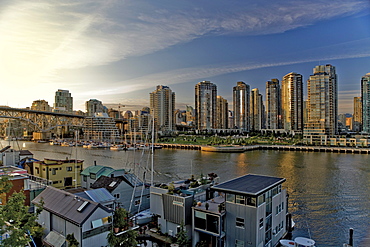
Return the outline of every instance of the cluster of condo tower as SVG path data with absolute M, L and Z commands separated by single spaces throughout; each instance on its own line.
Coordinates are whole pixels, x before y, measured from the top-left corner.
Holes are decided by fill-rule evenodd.
M 86 114 L 92 117 L 95 113 L 106 112 L 112 118 L 123 118 L 129 120 L 130 129 L 140 130 L 151 128 L 151 119 L 154 119 L 154 127 L 156 131 L 174 131 L 184 127 L 195 130 L 219 130 L 236 129 L 243 132 L 259 131 L 263 130 L 278 131 L 293 134 L 301 134 L 305 136 L 315 136 L 319 138 L 323 136 L 336 136 L 339 132 L 338 123 L 338 86 L 336 70 L 334 66 L 328 64 L 316 66 L 307 81 L 307 96 L 303 97 L 304 85 L 302 74 L 292 72 L 284 76 L 281 81 L 274 79 L 266 82 L 266 91 L 265 99 L 258 88 L 251 89 L 249 85 L 240 81 L 233 87 L 232 102 L 232 109 L 229 109 L 229 102 L 217 93 L 217 85 L 209 81 L 203 81 L 195 84 L 195 101 L 194 107 L 188 105 L 186 110 L 175 109 L 175 94 L 168 86 L 158 85 L 154 91 L 150 93 L 150 107 L 145 107 L 135 114 L 129 111 L 122 115 L 120 111 L 108 110 L 99 100 L 91 99 L 86 102 Z M 370 72 L 361 78 L 361 97 L 354 97 L 353 130 L 359 133 L 370 133 Z M 72 98 L 68 90 L 57 90 L 53 111 L 72 111 L 73 107 Z M 42 104 L 35 101 L 34 104 Z

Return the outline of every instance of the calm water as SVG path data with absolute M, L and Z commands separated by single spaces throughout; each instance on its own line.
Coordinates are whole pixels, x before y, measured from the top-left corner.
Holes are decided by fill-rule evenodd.
M 370 156 L 363 154 L 314 153 L 308 152 L 276 151 L 267 150 L 261 151 L 251 151 L 243 153 L 208 153 L 199 151 L 162 149 L 155 151 L 154 158 L 155 175 L 153 181 L 162 182 L 167 182 L 180 179 L 189 178 L 193 173 L 197 178 L 201 173 L 206 174 L 215 171 L 221 178 L 222 182 L 249 173 L 274 176 L 286 178 L 285 186 L 288 192 L 290 204 L 289 209 L 297 226 L 292 235 L 314 238 L 318 246 L 339 246 L 348 241 L 348 234 L 349 228 L 354 228 L 354 240 L 355 246 L 365 246 L 361 243 L 370 233 Z M 150 157 L 146 152 L 134 151 L 87 150 L 81 147 L 75 148 L 54 146 L 29 142 L 17 142 L 20 148 L 30 150 L 36 159 L 51 158 L 61 159 L 74 158 L 83 159 L 85 168 L 94 164 L 110 166 L 114 168 L 128 168 L 143 171 L 140 167 L 150 166 Z M 17 143 L 10 144 L 17 149 Z M 2 142 L 3 146 L 8 143 Z

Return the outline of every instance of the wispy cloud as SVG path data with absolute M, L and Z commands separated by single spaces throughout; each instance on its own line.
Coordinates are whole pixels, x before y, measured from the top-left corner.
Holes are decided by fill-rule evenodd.
M 81 68 L 107 65 L 131 57 L 149 54 L 206 36 L 229 35 L 254 35 L 278 33 L 314 24 L 319 21 L 358 13 L 370 7 L 368 0 L 339 0 L 335 1 L 319 0 L 289 0 L 259 1 L 241 0 L 221 1 L 207 0 L 194 2 L 165 0 L 157 1 L 125 0 L 100 1 L 94 0 L 36 1 L 15 0 L 0 2 L 0 81 L 7 82 L 5 89 L 14 92 L 14 86 L 21 86 L 27 91 L 37 85 L 45 90 L 54 91 L 62 81 L 69 87 L 63 76 L 65 70 L 76 70 Z M 284 64 L 301 63 L 290 59 L 290 63 L 277 61 L 254 64 L 250 63 L 225 66 L 212 66 L 200 69 L 181 69 L 164 73 L 145 76 L 128 81 L 126 83 L 135 83 L 135 87 L 125 86 L 120 89 L 128 92 L 148 88 L 148 80 L 154 84 L 163 83 L 163 75 L 170 75 L 171 81 L 179 83 L 194 79 L 215 75 Z M 118 89 L 101 91 L 100 87 L 95 89 L 99 94 L 107 95 L 116 93 Z M 347 57 L 351 55 L 332 55 Z
M 8 2 L 8 6 L 3 6 L 2 17 L 0 21 L 0 30 L 3 36 L 1 46 L 10 49 L 9 51 L 25 58 L 29 62 L 44 67 L 43 71 L 57 69 L 71 69 L 108 64 L 132 56 L 137 56 L 154 52 L 180 43 L 187 42 L 205 35 L 223 35 L 228 33 L 232 34 L 255 35 L 281 32 L 312 24 L 318 21 L 355 13 L 370 6 L 366 0 L 352 1 L 345 0 L 328 2 L 323 0 L 311 1 L 229 1 L 223 3 L 214 1 L 186 2 L 163 1 L 158 2 L 142 1 L 87 1 L 66 1 L 60 2 L 40 1 L 36 2 L 20 1 Z
M 200 78 L 208 78 L 220 75 L 269 67 L 274 67 L 312 62 L 355 58 L 370 57 L 370 38 L 365 39 L 312 49 L 307 51 L 297 52 L 273 59 L 269 58 L 264 62 L 256 63 L 255 61 L 251 61 L 244 63 L 216 65 L 205 67 L 198 67 L 178 69 L 161 73 L 151 74 L 123 81 L 117 83 L 124 86 L 113 87 L 113 89 L 108 89 L 92 91 L 85 91 L 83 95 L 121 95 L 122 93 L 129 94 L 132 92 L 147 89 L 153 89 L 155 86 L 160 84 L 171 85 L 188 82 L 195 82 Z M 304 57 L 304 59 L 298 60 L 294 57 Z M 338 53 L 338 51 L 346 51 L 342 53 Z

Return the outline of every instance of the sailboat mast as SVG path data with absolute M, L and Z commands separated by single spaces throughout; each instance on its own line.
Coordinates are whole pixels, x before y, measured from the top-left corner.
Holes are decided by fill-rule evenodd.
M 153 117 L 152 133 L 152 137 L 151 154 L 151 186 L 154 186 L 153 182 L 154 172 L 154 130 L 155 132 L 154 123 L 154 115 Z

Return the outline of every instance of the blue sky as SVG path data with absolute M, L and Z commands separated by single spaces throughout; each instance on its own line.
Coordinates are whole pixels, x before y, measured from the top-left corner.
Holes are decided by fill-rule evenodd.
M 140 109 L 144 106 L 149 106 L 149 94 L 158 85 L 168 85 L 176 94 L 177 107 L 183 110 L 185 105 L 194 105 L 194 85 L 200 81 L 209 80 L 218 86 L 218 93 L 232 104 L 232 87 L 241 80 L 264 93 L 266 81 L 275 78 L 281 79 L 285 74 L 294 71 L 303 75 L 306 88 L 306 81 L 316 65 L 329 63 L 336 66 L 338 77 L 339 101 L 339 113 L 353 112 L 353 97 L 360 96 L 360 78 L 370 71 L 370 0 L 309 0 L 221 1 L 217 0 L 187 1 L 160 0 L 156 1 L 125 0 L 113 1 L 52 1 L 48 0 L 28 1 L 13 0 L 0 2 L 0 75 L 1 91 L 0 104 L 15 107 L 29 107 L 33 100 L 44 99 L 53 105 L 55 90 L 68 89 L 74 98 L 74 108 L 84 110 L 84 102 L 90 99 L 99 99 L 106 105 L 113 106 L 119 103 L 129 110 Z

